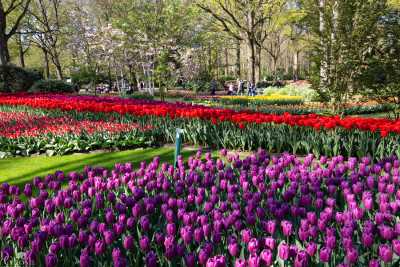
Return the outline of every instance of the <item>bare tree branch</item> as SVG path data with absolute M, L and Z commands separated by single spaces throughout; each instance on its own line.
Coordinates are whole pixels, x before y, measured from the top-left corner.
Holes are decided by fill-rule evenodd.
M 197 4 L 201 9 L 210 14 L 217 20 L 221 23 L 225 30 L 227 32 L 231 35 L 236 39 L 239 40 L 243 40 L 243 38 L 241 37 L 232 30 L 228 25 L 226 19 L 225 19 L 217 14 L 209 8 L 200 4 Z M 229 24 L 229 21 L 228 22 Z
M 18 17 L 16 21 L 8 34 L 6 34 L 6 39 L 8 40 L 11 36 L 15 34 L 22 20 L 26 14 L 28 10 L 31 0 L 27 0 L 24 5 L 23 10 L 19 16 Z

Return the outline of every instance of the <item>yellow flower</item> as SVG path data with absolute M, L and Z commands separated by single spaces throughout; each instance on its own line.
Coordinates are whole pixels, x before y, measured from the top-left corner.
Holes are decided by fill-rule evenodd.
M 230 100 L 257 101 L 263 101 L 267 102 L 272 101 L 270 102 L 277 101 L 302 101 L 305 99 L 301 96 L 294 96 L 282 95 L 274 94 L 272 95 L 266 96 L 262 95 L 258 96 L 222 96 L 219 98 L 224 99 Z

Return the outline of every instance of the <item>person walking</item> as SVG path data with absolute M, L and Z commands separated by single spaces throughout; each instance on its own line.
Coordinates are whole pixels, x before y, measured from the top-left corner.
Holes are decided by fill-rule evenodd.
M 256 89 L 254 84 L 250 81 L 248 83 L 248 96 L 255 96 L 256 92 Z
M 228 95 L 234 95 L 234 84 L 232 83 L 230 83 L 228 89 Z
M 217 89 L 217 83 L 215 79 L 212 79 L 210 83 L 210 87 L 211 95 L 215 95 L 215 93 Z
M 244 84 L 243 80 L 239 79 L 238 80 L 238 86 L 237 95 L 242 95 L 244 90 Z
M 248 81 L 247 88 L 247 95 L 250 96 L 251 96 L 252 90 L 252 82 L 250 81 Z

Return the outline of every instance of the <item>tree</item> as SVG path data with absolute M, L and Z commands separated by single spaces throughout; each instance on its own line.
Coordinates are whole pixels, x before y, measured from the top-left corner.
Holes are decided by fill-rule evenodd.
M 51 60 L 56 69 L 56 75 L 59 80 L 63 79 L 63 73 L 60 58 L 60 37 L 62 34 L 62 21 L 61 23 L 62 11 L 61 0 L 33 0 L 29 13 L 32 17 L 31 24 L 31 29 L 33 33 L 33 39 L 37 46 L 41 48 L 44 54 L 46 74 L 46 78 L 49 79 L 49 60 Z
M 357 92 L 356 83 L 356 79 L 361 72 L 367 62 L 370 50 L 377 46 L 379 21 L 385 12 L 387 6 L 385 0 L 323 0 L 315 1 L 305 1 L 305 6 L 308 13 L 309 28 L 315 36 L 312 46 L 314 52 L 313 58 L 316 68 L 314 74 L 314 85 L 318 90 L 321 97 L 326 101 L 332 101 L 337 110 L 353 95 Z
M 124 32 L 126 37 L 126 49 L 136 56 L 136 60 L 130 63 L 136 67 L 137 73 L 145 83 L 150 93 L 154 90 L 155 77 L 155 73 L 158 63 L 163 62 L 163 58 L 173 59 L 173 63 L 177 65 L 176 71 L 178 71 L 182 55 L 187 48 L 191 48 L 198 40 L 199 32 L 201 29 L 194 18 L 198 16 L 198 12 L 193 6 L 182 0 L 164 0 L 156 1 L 125 0 L 117 2 L 115 7 L 114 12 L 113 24 Z M 140 68 L 142 70 L 139 75 Z
M 212 0 L 207 1 L 197 1 L 198 6 L 206 12 L 212 15 L 214 19 L 220 23 L 224 30 L 237 40 L 244 41 L 248 47 L 249 53 L 248 58 L 250 75 L 249 73 L 249 79 L 252 83 L 256 83 L 257 48 L 261 48 L 262 44 L 268 36 L 264 28 L 271 17 L 270 15 L 277 5 L 281 5 L 283 1 L 277 0 L 251 0 L 247 1 L 223 0 Z
M 388 10 L 387 14 L 384 15 L 379 22 L 378 34 L 379 38 L 378 44 L 368 52 L 368 59 L 363 67 L 363 70 L 357 78 L 357 84 L 360 93 L 366 96 L 370 99 L 376 100 L 383 103 L 392 103 L 397 105 L 395 114 L 396 118 L 399 118 L 398 109 L 400 105 L 400 10 Z
M 10 56 L 8 47 L 8 43 L 11 37 L 15 35 L 23 18 L 24 18 L 26 14 L 31 1 L 31 0 L 10 0 L 6 1 L 0 1 L 0 61 L 2 65 L 6 65 L 10 60 Z M 11 21 L 11 17 L 15 17 L 14 21 Z

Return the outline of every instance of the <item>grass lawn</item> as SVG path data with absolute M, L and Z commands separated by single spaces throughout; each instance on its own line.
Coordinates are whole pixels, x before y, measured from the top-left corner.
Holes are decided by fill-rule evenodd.
M 119 152 L 103 152 L 87 154 L 80 154 L 61 156 L 55 156 L 51 157 L 43 156 L 13 158 L 9 158 L 0 160 L 0 183 L 7 182 L 11 184 L 22 185 L 30 181 L 37 176 L 44 176 L 53 173 L 58 170 L 66 172 L 77 171 L 82 171 L 85 166 L 100 166 L 112 169 L 116 163 L 132 162 L 136 168 L 142 161 L 148 161 L 156 156 L 160 156 L 162 162 L 166 161 L 172 163 L 174 159 L 174 148 L 170 147 L 162 147 L 158 148 L 138 149 Z M 195 153 L 195 149 L 184 149 L 182 155 L 186 158 Z

